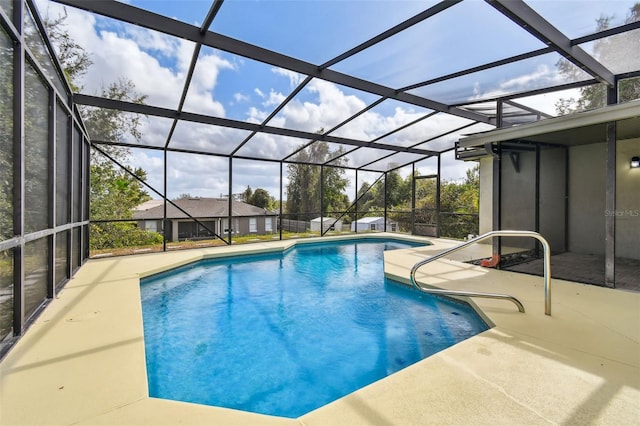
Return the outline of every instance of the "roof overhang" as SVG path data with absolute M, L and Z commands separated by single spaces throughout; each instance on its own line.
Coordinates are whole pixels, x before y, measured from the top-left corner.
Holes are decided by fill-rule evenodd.
M 487 144 L 516 141 L 536 142 L 568 146 L 606 142 L 606 124 L 612 122 L 617 122 L 617 140 L 640 138 L 640 100 L 608 106 L 595 110 L 586 111 L 543 120 L 537 122 L 470 135 L 459 140 L 459 148 L 483 147 Z

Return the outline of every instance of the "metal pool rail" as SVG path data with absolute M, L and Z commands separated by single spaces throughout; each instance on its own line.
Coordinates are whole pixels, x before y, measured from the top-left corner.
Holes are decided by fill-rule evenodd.
M 512 301 L 518 308 L 520 312 L 525 312 L 524 308 L 521 302 L 513 296 L 505 294 L 474 292 L 426 288 L 419 285 L 415 279 L 416 272 L 421 266 L 439 259 L 447 255 L 484 240 L 498 236 L 519 237 L 529 237 L 534 238 L 542 243 L 544 255 L 544 285 L 545 307 L 545 315 L 551 315 L 551 303 L 550 270 L 551 266 L 550 257 L 550 247 L 548 243 L 539 233 L 531 231 L 503 230 L 489 232 L 467 241 L 459 245 L 416 263 L 411 269 L 410 278 L 412 285 L 421 291 L 426 293 L 453 296 L 482 297 L 483 298 L 504 299 Z

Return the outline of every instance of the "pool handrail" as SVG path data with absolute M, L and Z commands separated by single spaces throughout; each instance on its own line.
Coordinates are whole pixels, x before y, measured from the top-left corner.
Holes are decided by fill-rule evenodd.
M 411 284 L 420 291 L 427 293 L 447 295 L 474 297 L 479 297 L 509 300 L 516 304 L 520 312 L 525 312 L 524 307 L 521 302 L 514 297 L 506 294 L 471 292 L 430 288 L 423 287 L 417 283 L 415 276 L 418 269 L 424 265 L 439 259 L 447 255 L 460 250 L 466 247 L 490 238 L 506 236 L 511 237 L 529 237 L 534 238 L 542 243 L 544 255 L 544 286 L 545 308 L 545 315 L 551 315 L 551 294 L 550 271 L 551 267 L 550 254 L 550 246 L 546 239 L 536 232 L 532 231 L 504 230 L 499 230 L 495 231 L 491 231 L 462 243 L 454 247 L 439 253 L 433 256 L 418 262 L 412 267 L 410 275 Z

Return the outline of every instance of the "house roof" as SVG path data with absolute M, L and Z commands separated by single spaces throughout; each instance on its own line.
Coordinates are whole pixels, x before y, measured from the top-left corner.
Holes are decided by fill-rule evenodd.
M 171 201 L 194 218 L 225 218 L 229 216 L 229 200 L 225 198 L 185 198 Z M 245 202 L 232 200 L 232 216 L 273 216 L 276 214 L 265 209 L 251 205 Z M 164 205 L 162 204 L 153 206 L 143 210 L 137 209 L 134 211 L 133 218 L 139 220 L 145 220 L 162 219 L 164 215 Z M 168 203 L 167 206 L 167 219 L 173 219 L 188 218 L 189 216 L 173 205 Z M 145 205 L 144 202 L 139 208 Z
M 164 201 L 156 199 L 152 199 L 145 202 L 139 205 L 134 208 L 134 211 L 144 211 L 158 206 L 162 206 Z
M 384 217 L 364 217 L 356 220 L 359 223 L 369 223 L 376 222 L 382 220 L 384 220 Z
M 311 222 L 320 222 L 321 220 L 325 222 L 328 221 L 335 221 L 338 219 L 331 217 L 319 217 L 312 219 Z

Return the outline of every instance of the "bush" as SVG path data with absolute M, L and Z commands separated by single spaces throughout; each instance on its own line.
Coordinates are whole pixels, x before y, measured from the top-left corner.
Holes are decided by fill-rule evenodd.
M 92 223 L 90 230 L 90 249 L 95 250 L 152 245 L 162 244 L 163 240 L 163 236 L 157 232 L 142 230 L 134 223 L 128 222 L 105 222 L 103 223 Z
M 479 231 L 479 216 L 475 214 L 440 214 L 440 223 L 441 227 L 440 232 L 441 237 L 460 239 L 465 239 L 469 233 L 470 234 L 478 235 Z

